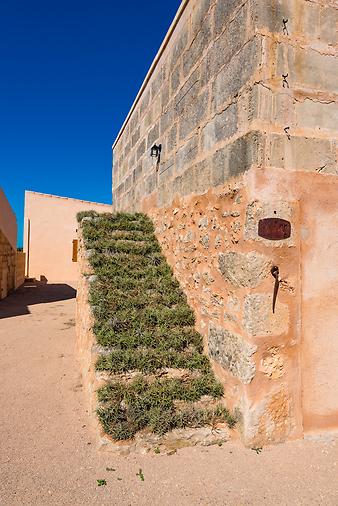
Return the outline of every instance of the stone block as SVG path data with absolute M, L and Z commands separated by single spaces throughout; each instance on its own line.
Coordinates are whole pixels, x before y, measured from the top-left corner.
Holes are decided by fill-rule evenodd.
M 211 18 L 207 17 L 204 21 L 200 29 L 197 33 L 190 46 L 186 50 L 183 55 L 183 74 L 185 77 L 188 76 L 192 69 L 197 63 L 201 58 L 203 54 L 206 50 L 211 40 L 212 31 L 211 30 Z
M 205 151 L 213 150 L 214 145 L 221 141 L 225 140 L 235 134 L 237 130 L 237 103 L 232 104 L 219 114 L 216 115 L 213 120 L 208 123 L 204 128 L 202 132 L 203 143 L 203 147 Z
M 252 4 L 252 11 L 256 26 L 260 29 L 264 29 L 274 33 L 285 34 L 290 33 L 294 33 L 294 29 L 297 24 L 297 15 L 293 8 L 292 2 L 288 2 L 287 0 L 270 0 L 268 7 L 266 3 L 259 0 L 251 0 Z M 288 20 L 286 25 L 283 24 L 283 19 Z M 299 7 L 303 0 L 298 0 Z M 285 31 L 285 26 L 287 31 Z
M 176 168 L 178 173 L 184 172 L 192 163 L 196 157 L 198 153 L 198 138 L 196 134 L 195 136 L 184 144 L 178 151 L 176 157 Z
M 200 0 L 194 5 L 194 9 L 193 9 L 191 22 L 192 28 L 192 34 L 194 37 L 201 28 L 204 22 L 204 20 L 210 8 L 213 3 L 213 0 Z
M 186 110 L 181 120 L 179 127 L 179 139 L 182 140 L 186 138 L 192 131 L 199 127 L 202 121 L 206 116 L 208 110 L 209 104 L 209 93 L 206 88 L 194 101 L 193 107 Z
M 188 195 L 192 193 L 202 194 L 207 191 L 210 186 L 210 168 L 207 162 L 205 160 L 195 165 L 190 167 L 181 175 L 175 178 L 174 183 L 173 190 L 174 188 L 174 194 L 184 195 Z
M 230 20 L 239 4 L 238 0 L 217 0 L 215 9 L 214 18 L 215 34 L 218 35 L 227 27 Z
M 162 208 L 170 206 L 173 196 L 173 184 L 171 180 L 166 180 L 165 183 L 159 186 L 157 192 L 157 204 L 159 208 Z
M 181 82 L 181 71 L 180 66 L 177 66 L 174 70 L 171 76 L 171 94 L 174 95 L 177 91 L 180 86 Z
M 272 135 L 269 141 L 269 162 L 272 167 L 285 168 L 289 170 L 336 174 L 338 170 L 334 142 L 326 139 L 321 139 L 302 137 L 291 137 L 289 141 L 285 135 Z
M 298 47 L 295 48 L 290 46 L 285 47 L 284 44 L 279 44 L 278 51 L 277 64 L 280 69 L 289 68 L 289 81 L 292 88 L 303 88 L 325 92 L 335 93 L 337 88 L 338 63 L 338 59 L 334 56 L 322 54 L 320 52 L 309 49 L 305 49 Z
M 241 51 L 233 57 L 229 64 L 222 69 L 217 76 L 213 85 L 213 98 L 214 110 L 217 111 L 224 106 L 224 104 L 233 99 L 237 96 L 241 89 L 249 80 L 253 78 L 256 73 L 262 58 L 262 43 L 260 37 L 255 37 L 243 47 Z
M 130 133 L 132 133 L 137 127 L 139 123 L 139 108 L 136 108 L 133 112 L 131 117 L 129 120 L 130 129 Z
M 229 150 L 227 145 L 226 147 L 221 149 L 216 152 L 212 158 L 211 165 L 211 183 L 213 187 L 223 184 L 229 177 Z
M 278 247 L 277 242 L 264 239 L 258 236 L 258 223 L 260 219 L 271 217 L 277 217 L 292 222 L 295 220 L 295 213 L 297 204 L 293 202 L 288 202 L 283 199 L 272 198 L 268 201 L 262 202 L 256 201 L 250 202 L 247 207 L 246 216 L 246 220 L 244 228 L 244 239 L 252 241 L 259 241 L 264 243 L 268 246 Z M 280 246 L 284 245 L 291 246 L 295 245 L 295 230 L 292 226 L 291 233 L 291 238 L 278 242 Z
M 166 138 L 165 151 L 165 155 L 169 154 L 172 151 L 176 149 L 177 145 L 177 126 L 175 123 L 169 131 Z
M 247 253 L 231 252 L 231 251 L 224 254 L 220 252 L 218 259 L 219 269 L 224 279 L 236 287 L 249 287 L 253 288 L 257 286 L 270 274 L 271 264 L 270 260 L 266 256 L 254 251 Z
M 144 155 L 146 148 L 145 140 L 143 139 L 137 149 L 136 155 L 136 159 L 137 161 Z
M 192 74 L 184 85 L 180 90 L 176 96 L 174 100 L 174 107 L 176 115 L 179 119 L 183 113 L 193 106 L 201 88 L 200 77 L 200 70 L 198 67 Z
M 184 51 L 187 45 L 188 41 L 188 32 L 187 28 L 184 28 L 181 33 L 179 33 L 175 42 L 174 43 L 170 59 L 170 70 L 174 70 L 173 69 L 176 65 Z
M 140 138 L 140 127 L 138 126 L 133 134 L 132 133 L 131 147 L 134 147 L 136 145 Z
M 161 136 L 165 133 L 172 124 L 173 123 L 175 114 L 174 115 L 173 103 L 169 104 L 168 108 L 162 115 L 160 121 L 160 128 Z
M 147 145 L 148 151 L 154 144 L 156 140 L 157 142 L 159 135 L 159 124 L 157 124 L 153 126 L 153 127 L 150 131 L 147 138 Z
M 155 74 L 152 78 L 151 85 L 150 84 L 151 90 L 151 99 L 153 100 L 158 93 L 160 89 L 163 82 L 164 74 L 164 67 L 159 68 L 159 64 L 155 70 Z
M 144 114 L 147 110 L 149 106 L 150 102 L 150 90 L 147 90 L 143 95 L 142 99 L 141 100 L 139 108 L 140 110 L 140 117 L 143 117 Z
M 242 413 L 242 433 L 245 444 L 252 447 L 260 447 L 268 444 L 282 442 L 286 440 L 296 422 L 294 413 L 292 413 L 292 400 L 285 386 L 281 387 L 279 385 L 270 392 L 266 392 L 264 398 L 254 403 L 248 403 L 247 399 L 242 399 L 242 404 L 239 408 Z
M 287 305 L 281 303 L 277 297 L 275 312 L 274 314 L 272 310 L 272 295 L 256 293 L 246 296 L 244 303 L 244 310 L 243 325 L 250 336 L 278 336 L 287 333 L 289 328 L 289 311 Z
M 229 168 L 229 176 L 232 177 L 239 175 L 250 169 L 253 165 L 257 166 L 261 165 L 263 158 L 264 138 L 260 132 L 253 131 L 237 139 L 228 146 Z
M 253 356 L 257 350 L 256 346 L 246 341 L 242 337 L 223 328 L 211 325 L 209 331 L 208 342 L 209 356 L 236 377 L 244 384 L 249 384 L 255 376 L 256 370 L 255 362 Z
M 297 127 L 311 128 L 321 130 L 329 130 L 336 131 L 338 124 L 338 103 L 333 102 L 327 103 L 319 102 L 308 99 L 306 99 L 302 102 L 296 102 L 295 106 Z
M 226 30 L 216 39 L 207 54 L 207 67 L 206 71 L 209 78 L 217 75 L 221 68 L 228 64 L 231 60 L 241 49 L 249 39 L 253 36 L 254 32 L 253 25 L 249 23 L 250 6 L 249 1 L 241 8 L 232 22 L 228 25 Z
M 134 169 L 133 174 L 133 182 L 136 183 L 140 178 L 142 174 L 142 164 L 140 164 Z
M 158 172 L 158 184 L 161 185 L 167 180 L 172 178 L 174 171 L 175 166 L 173 157 L 166 162 L 162 164 L 161 165 Z

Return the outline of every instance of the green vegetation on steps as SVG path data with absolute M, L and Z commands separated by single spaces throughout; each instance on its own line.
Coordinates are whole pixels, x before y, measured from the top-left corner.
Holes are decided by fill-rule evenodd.
M 175 428 L 199 427 L 223 421 L 231 427 L 235 424 L 235 420 L 221 403 L 217 405 L 213 402 L 211 408 L 196 405 L 204 395 L 216 399 L 222 399 L 223 389 L 212 373 L 209 360 L 203 353 L 202 337 L 194 328 L 194 315 L 187 303 L 186 298 L 161 252 L 151 220 L 143 214 L 100 214 L 92 211 L 78 214 L 78 220 L 81 224 L 85 247 L 94 276 L 91 280 L 89 298 L 95 321 L 93 330 L 98 343 L 103 349 L 97 361 L 97 370 L 115 374 L 134 372 L 139 373 L 133 381 L 128 383 L 122 379 L 110 382 L 98 391 L 99 404 L 98 416 L 106 432 L 116 440 L 129 439 L 139 431 L 146 428 L 161 435 Z M 186 373 L 183 379 L 158 379 L 165 369 L 178 369 L 188 371 L 188 380 Z

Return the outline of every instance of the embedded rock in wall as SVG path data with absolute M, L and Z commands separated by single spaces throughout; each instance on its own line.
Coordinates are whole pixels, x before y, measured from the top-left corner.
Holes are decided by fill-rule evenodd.
M 284 304 L 277 302 L 275 313 L 272 312 L 272 295 L 256 293 L 245 296 L 243 323 L 246 330 L 251 336 L 264 336 L 273 335 L 278 336 L 288 331 L 289 325 L 289 314 L 288 307 Z
M 240 336 L 233 333 L 223 328 L 211 326 L 209 332 L 209 355 L 216 361 L 231 372 L 235 376 L 239 378 L 242 383 L 249 384 L 252 380 L 256 371 L 255 363 L 252 357 L 257 350 L 257 346 L 251 344 L 246 341 Z
M 247 254 L 230 251 L 224 254 L 222 253 L 219 254 L 219 268 L 225 279 L 235 286 L 240 287 L 256 287 L 267 275 L 271 267 L 271 261 L 266 257 L 253 251 Z

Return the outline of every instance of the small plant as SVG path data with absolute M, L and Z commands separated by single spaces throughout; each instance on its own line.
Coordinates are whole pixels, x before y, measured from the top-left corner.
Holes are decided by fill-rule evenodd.
M 97 484 L 99 487 L 104 486 L 108 485 L 107 484 L 106 480 L 104 479 L 97 479 Z
M 251 449 L 257 453 L 255 454 L 260 454 L 262 452 L 263 448 L 261 447 L 255 447 L 251 448 Z
M 106 467 L 106 471 L 110 472 L 114 471 L 113 472 L 117 470 L 114 468 Z
M 156 454 L 160 454 L 161 452 L 159 447 L 157 447 L 154 449 L 154 453 Z
M 140 479 L 143 483 L 144 479 L 144 475 L 141 468 L 140 468 L 138 473 L 136 473 L 136 476 L 139 476 Z

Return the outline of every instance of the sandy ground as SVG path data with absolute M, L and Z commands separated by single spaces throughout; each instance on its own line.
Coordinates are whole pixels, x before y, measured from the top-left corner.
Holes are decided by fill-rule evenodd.
M 183 449 L 174 455 L 155 455 L 124 457 L 115 457 L 97 449 L 92 431 L 75 353 L 74 311 L 75 307 L 74 290 L 65 284 L 23 288 L 0 304 L 0 505 L 259 505 L 338 505 L 338 440 L 314 441 L 301 441 L 265 448 L 260 455 L 235 443 L 229 443 L 221 447 Z M 108 485 L 100 487 L 96 484 L 98 479 L 105 479 Z M 137 475 L 140 468 L 144 475 L 143 483 Z M 114 469 L 107 472 L 106 467 Z

